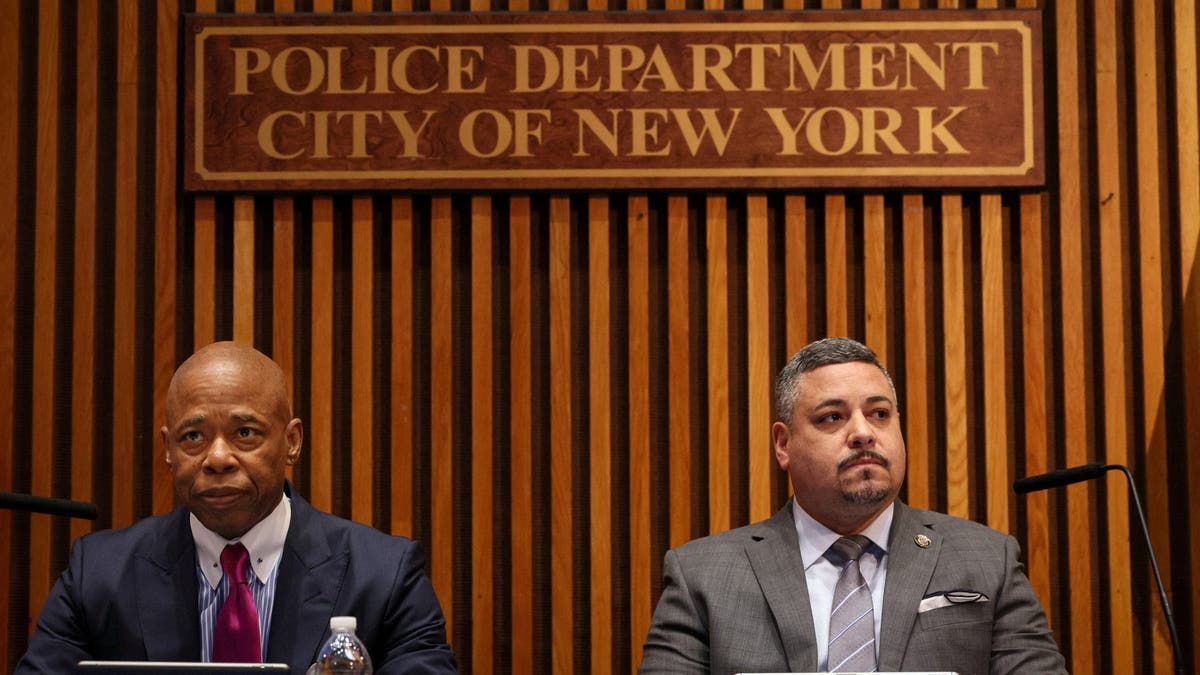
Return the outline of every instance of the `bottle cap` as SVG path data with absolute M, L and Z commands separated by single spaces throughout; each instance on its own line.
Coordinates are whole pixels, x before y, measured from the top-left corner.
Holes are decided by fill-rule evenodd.
M 330 618 L 330 626 L 331 632 L 347 631 L 352 632 L 356 630 L 357 624 L 356 617 L 350 616 L 335 616 Z

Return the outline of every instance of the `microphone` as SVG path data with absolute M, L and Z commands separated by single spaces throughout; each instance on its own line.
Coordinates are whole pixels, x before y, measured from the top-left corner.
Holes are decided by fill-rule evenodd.
M 94 503 L 5 492 L 0 492 L 0 508 L 4 508 L 18 511 L 54 515 L 93 520 L 98 517 L 98 509 Z
M 1097 463 L 1092 463 L 1076 467 L 1054 471 L 1018 479 L 1013 484 L 1014 491 L 1018 494 L 1024 494 L 1034 491 L 1063 486 L 1099 477 L 1109 469 L 1116 466 L 1108 466 Z
M 1119 470 L 1125 474 L 1144 537 L 1153 573 L 1159 590 L 1160 598 L 1172 643 L 1175 672 L 1179 675 L 1186 675 L 1182 651 L 1173 616 L 1152 545 L 1144 513 L 1132 474 L 1125 465 L 1091 463 L 1079 466 L 1026 477 L 1015 481 L 1013 485 L 1014 491 L 1019 494 L 1067 485 L 1096 478 L 1111 470 Z

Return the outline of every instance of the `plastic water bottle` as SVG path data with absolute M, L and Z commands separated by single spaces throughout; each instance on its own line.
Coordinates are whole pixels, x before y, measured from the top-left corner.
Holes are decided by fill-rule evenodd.
M 308 670 L 306 675 L 373 675 L 372 662 L 364 645 L 355 634 L 357 622 L 355 617 L 343 616 L 335 616 L 330 619 L 331 636 L 320 651 L 316 662 Z

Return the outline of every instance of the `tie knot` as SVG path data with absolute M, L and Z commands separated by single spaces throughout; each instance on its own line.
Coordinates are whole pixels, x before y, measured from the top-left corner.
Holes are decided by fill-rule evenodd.
M 825 557 L 835 565 L 841 567 L 851 560 L 858 561 L 871 543 L 870 539 L 862 535 L 855 535 L 847 537 L 842 537 L 835 541 L 825 553 Z
M 241 584 L 246 582 L 245 575 L 245 567 L 249 557 L 248 552 L 241 543 L 234 543 L 226 546 L 223 550 L 220 557 L 221 564 L 225 574 L 229 576 L 231 583 L 236 584 Z

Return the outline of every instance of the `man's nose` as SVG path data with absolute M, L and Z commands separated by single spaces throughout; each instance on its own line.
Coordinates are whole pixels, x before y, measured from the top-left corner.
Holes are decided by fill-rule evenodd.
M 232 470 L 236 468 L 236 462 L 233 455 L 232 449 L 223 437 L 218 437 L 213 442 L 208 449 L 203 464 L 203 468 L 206 472 L 215 473 L 219 473 Z
M 851 415 L 849 426 L 849 430 L 848 443 L 850 447 L 855 448 L 872 447 L 876 441 L 875 428 L 865 416 L 862 412 L 856 412 Z

